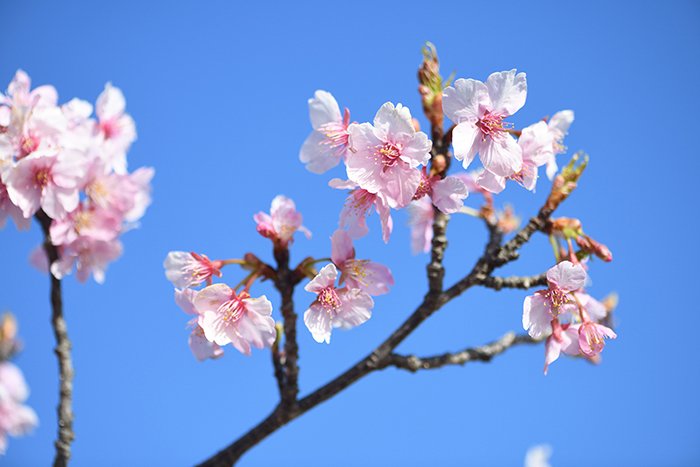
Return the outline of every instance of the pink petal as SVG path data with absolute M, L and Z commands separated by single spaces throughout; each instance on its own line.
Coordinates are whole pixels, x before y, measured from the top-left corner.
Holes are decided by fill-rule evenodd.
M 315 130 L 326 123 L 337 122 L 342 122 L 342 118 L 339 106 L 336 100 L 331 93 L 321 90 L 317 90 L 313 96 L 315 97 L 308 99 L 309 113 L 312 126 Z
M 354 258 L 354 250 L 351 237 L 345 230 L 336 230 L 331 237 L 331 260 L 339 267 L 349 259 Z
M 539 292 L 525 298 L 523 306 L 523 315 L 522 320 L 523 328 L 528 331 L 529 335 L 535 339 L 541 339 L 552 332 L 551 325 L 552 317 L 543 295 Z
M 488 89 L 482 82 L 471 79 L 460 79 L 454 81 L 454 85 L 446 88 L 443 94 L 443 109 L 446 116 L 456 124 L 466 121 L 475 122 L 479 117 L 481 112 L 480 109 L 483 105 L 489 103 Z
M 319 343 L 323 343 L 325 341 L 329 345 L 332 328 L 332 322 L 330 314 L 324 309 L 316 304 L 312 304 L 310 308 L 304 313 L 304 322 L 307 328 L 311 333 L 314 340 Z
M 455 158 L 461 161 L 464 168 L 468 168 L 477 153 L 476 144 L 479 133 L 478 129 L 471 121 L 459 123 L 453 130 L 452 142 Z
M 346 289 L 338 294 L 342 302 L 341 307 L 333 321 L 333 326 L 348 329 L 359 325 L 365 322 L 371 317 L 371 313 L 374 303 L 370 295 L 358 289 Z
M 577 290 L 584 287 L 587 276 L 585 269 L 579 264 L 574 264 L 569 261 L 563 261 L 548 270 L 547 274 L 547 278 L 549 282 L 564 291 L 569 292 Z
M 509 71 L 499 72 L 491 74 L 486 81 L 486 85 L 492 105 L 491 110 L 495 113 L 508 116 L 513 114 L 523 107 L 525 103 L 527 92 L 526 74 L 521 72 L 516 75 L 516 70 L 514 69 Z
M 452 176 L 448 176 L 441 180 L 432 183 L 432 192 L 431 197 L 435 206 L 443 212 L 449 214 L 459 211 L 464 204 L 464 200 L 468 195 L 468 191 L 466 185 L 459 178 Z
M 338 275 L 338 272 L 335 265 L 331 263 L 323 267 L 319 273 L 304 287 L 307 292 L 318 293 L 323 289 L 330 286 L 333 286 Z
M 495 139 L 488 138 L 478 141 L 477 145 L 481 161 L 485 168 L 497 175 L 507 177 L 520 171 L 522 167 L 522 150 L 515 140 L 509 135 L 502 135 Z

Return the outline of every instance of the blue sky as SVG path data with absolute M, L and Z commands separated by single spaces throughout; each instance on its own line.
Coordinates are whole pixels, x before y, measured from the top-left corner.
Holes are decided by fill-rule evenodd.
M 512 120 L 519 128 L 566 107 L 577 113 L 566 145 L 589 152 L 592 160 L 579 189 L 557 214 L 582 218 L 587 233 L 607 243 L 616 257 L 613 264 L 593 263 L 591 294 L 619 293 L 618 340 L 606 347 L 603 364 L 595 367 L 578 360 L 560 359 L 544 378 L 542 346 L 514 349 L 490 363 L 412 374 L 389 369 L 372 375 L 273 435 L 244 457 L 241 466 L 275 465 L 288 458 L 292 465 L 520 465 L 529 445 L 545 442 L 554 446 L 554 466 L 598 465 L 685 466 L 700 464 L 700 378 L 696 335 L 700 320 L 693 291 L 699 252 L 693 240 L 698 229 L 696 178 L 700 165 L 696 147 L 700 32 L 700 5 L 696 2 L 394 2 L 311 3 L 153 2 L 2 2 L 0 82 L 7 84 L 18 67 L 28 71 L 36 84 L 54 83 L 63 102 L 74 96 L 94 100 L 108 80 L 123 89 L 140 135 L 129 156 L 131 167 L 155 166 L 154 202 L 138 230 L 124 236 L 125 255 L 109 269 L 105 285 L 79 284 L 73 276 L 65 281 L 65 305 L 76 365 L 74 465 L 190 465 L 207 457 L 268 415 L 277 396 L 268 352 L 258 351 L 249 359 L 228 348 L 224 359 L 197 364 L 187 348 L 186 316 L 175 305 L 160 265 L 168 250 L 190 249 L 218 257 L 235 257 L 249 251 L 271 260 L 270 243 L 256 234 L 252 217 L 279 192 L 294 198 L 315 238 L 310 242 L 300 236 L 294 245 L 293 260 L 326 256 L 343 195 L 326 187 L 327 178 L 307 173 L 296 157 L 309 128 L 306 100 L 317 88 L 330 90 L 358 121 L 368 121 L 384 101 L 402 102 L 420 116 L 415 74 L 424 40 L 437 44 L 444 71 L 483 80 L 493 71 L 517 68 L 528 73 L 528 101 Z M 19 318 L 25 350 L 17 360 L 33 390 L 29 400 L 42 424 L 30 437 L 13 439 L 3 465 L 46 465 L 52 459 L 57 391 L 46 278 L 30 268 L 26 257 L 41 238 L 37 225 L 27 234 L 10 227 L 1 232 L 0 309 L 11 309 Z M 425 291 L 425 255 L 411 256 L 405 213 L 397 213 L 391 244 L 383 245 L 375 218 L 369 236 L 356 243 L 359 254 L 390 265 L 397 282 L 392 294 L 378 298 L 373 319 L 354 331 L 334 333 L 332 346 L 318 345 L 300 328 L 301 391 L 306 394 L 362 357 L 408 316 Z M 399 348 L 404 352 L 431 354 L 480 344 L 520 327 L 523 292 L 472 290 L 435 315 Z M 446 283 L 465 274 L 485 243 L 485 229 L 471 218 L 458 217 L 450 225 Z M 503 273 L 541 273 L 551 264 L 551 252 L 540 234 Z M 511 186 L 497 201 L 512 203 L 524 218 L 542 203 L 550 184 L 543 178 L 536 194 Z M 312 297 L 299 289 L 296 306 L 301 313 Z M 233 268 L 223 277 L 233 285 L 241 278 Z M 278 303 L 273 290 L 258 288 Z

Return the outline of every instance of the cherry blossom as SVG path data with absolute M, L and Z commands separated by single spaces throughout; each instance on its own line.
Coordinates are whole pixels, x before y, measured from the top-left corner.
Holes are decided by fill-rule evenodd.
M 125 113 L 126 103 L 124 96 L 121 90 L 107 83 L 103 92 L 98 97 L 95 108 L 95 112 L 98 118 L 97 131 L 103 142 L 103 149 L 102 156 L 106 165 L 121 175 L 127 172 L 126 153 L 136 138 L 135 124 L 131 116 Z
M 485 169 L 476 181 L 480 186 L 493 193 L 500 193 L 505 187 L 507 179 L 514 180 L 530 191 L 534 191 L 538 177 L 538 167 L 548 163 L 554 156 L 553 149 L 553 138 L 545 122 L 540 121 L 523 129 L 518 142 L 522 152 L 522 166 L 520 170 L 507 177 L 497 175 Z
M 581 352 L 588 357 L 594 357 L 602 351 L 605 345 L 604 339 L 607 338 L 615 339 L 617 336 L 613 330 L 603 325 L 590 321 L 581 322 L 578 332 L 578 342 Z
M 332 251 L 331 256 L 332 261 L 340 271 L 341 274 L 339 284 L 346 283 L 349 288 L 357 288 L 371 295 L 381 295 L 389 292 L 389 287 L 394 284 L 394 279 L 388 267 L 368 260 L 361 260 L 355 259 L 355 252 L 350 235 L 346 231 L 340 230 L 336 230 L 331 238 Z
M 445 114 L 456 124 L 452 136 L 455 158 L 461 161 L 466 169 L 478 153 L 485 168 L 496 175 L 507 177 L 519 172 L 522 167 L 522 152 L 520 147 L 507 132 L 508 126 L 504 119 L 516 113 L 525 103 L 527 91 L 526 75 L 513 70 L 494 73 L 490 75 L 485 83 L 471 79 L 457 79 L 453 85 L 446 88 L 443 95 L 443 107 Z
M 3 178 L 10 200 L 21 209 L 24 217 L 30 217 L 41 208 L 52 218 L 59 218 L 74 210 L 78 206 L 79 198 L 79 182 L 84 173 L 84 162 L 80 158 L 67 155 L 59 156 L 52 151 L 33 153 L 17 162 L 15 166 L 4 172 Z
M 5 226 L 8 217 L 12 218 L 16 226 L 20 230 L 29 230 L 31 219 L 23 217 L 22 210 L 13 203 L 10 199 L 5 185 L 0 180 L 0 230 Z
M 122 224 L 121 219 L 117 214 L 112 211 L 84 204 L 80 204 L 78 208 L 60 220 L 55 220 L 50 227 L 50 232 L 51 242 L 55 245 L 61 245 L 71 243 L 81 236 L 88 237 L 97 240 L 109 241 L 117 238 L 121 231 Z
M 190 288 L 180 289 L 175 288 L 174 295 L 176 304 L 186 313 L 195 317 L 187 324 L 191 328 L 191 332 L 188 338 L 188 344 L 192 353 L 197 360 L 201 362 L 207 359 L 215 359 L 221 357 L 225 351 L 217 344 L 206 339 L 204 332 L 198 322 L 199 313 L 195 306 L 194 302 L 199 292 Z
M 309 171 L 318 174 L 323 173 L 338 165 L 339 162 L 345 158 L 348 148 L 348 126 L 350 122 L 350 111 L 346 108 L 342 116 L 336 99 L 329 92 L 321 90 L 317 90 L 312 98 L 308 100 L 310 118 L 313 130 L 302 146 L 299 157 Z
M 374 302 L 369 294 L 359 289 L 335 288 L 335 282 L 338 276 L 338 270 L 334 264 L 330 264 L 323 267 L 316 277 L 305 286 L 306 291 L 317 294 L 317 298 L 304 313 L 304 322 L 316 342 L 320 343 L 324 342 L 330 343 L 332 328 L 337 327 L 348 329 L 360 325 L 370 318 Z
M 421 181 L 420 171 L 416 169 L 419 165 L 425 165 L 430 158 L 430 151 L 432 144 L 425 133 L 415 130 L 409 109 L 399 104 L 395 107 L 391 102 L 387 102 L 379 110 L 374 119 L 374 123 L 352 124 L 348 127 L 350 138 L 350 150 L 346 162 L 348 178 L 372 194 L 383 193 L 391 208 L 401 208 L 409 204 Z
M 388 202 L 385 196 L 381 193 L 373 194 L 361 188 L 358 188 L 357 184 L 349 180 L 345 181 L 338 179 L 333 179 L 328 183 L 332 188 L 341 189 L 351 189 L 350 193 L 344 204 L 340 214 L 339 225 L 342 229 L 347 229 L 351 238 L 359 238 L 367 234 L 369 230 L 366 219 L 373 207 L 379 216 L 382 230 L 382 237 L 385 243 L 388 243 L 393 227 L 393 223 Z
M 198 323 L 201 327 L 207 340 L 221 346 L 226 345 L 230 343 L 243 354 L 250 355 L 251 351 L 251 345 L 259 349 L 271 346 L 276 338 L 275 322 L 271 317 L 272 305 L 264 295 L 253 299 L 245 290 L 239 294 L 225 284 L 215 284 L 207 287 L 198 292 L 194 300 L 195 307 L 199 314 Z
M 552 138 L 552 153 L 546 164 L 547 166 L 546 171 L 547 177 L 551 180 L 553 179 L 558 169 L 555 156 L 565 152 L 566 148 L 563 144 L 564 137 L 568 134 L 568 130 L 574 119 L 574 112 L 571 110 L 564 110 L 556 113 L 548 122 L 548 128 Z
M 254 215 L 254 219 L 257 224 L 257 231 L 263 236 L 271 239 L 285 248 L 293 239 L 293 235 L 297 231 L 303 232 L 309 240 L 311 237 L 311 232 L 302 225 L 302 215 L 296 209 L 295 203 L 290 199 L 282 195 L 278 195 L 273 200 L 271 206 L 270 214 L 260 212 Z
M 414 254 L 430 251 L 433 234 L 432 226 L 434 218 L 434 211 L 432 202 L 427 198 L 424 197 L 412 202 L 407 208 L 409 216 L 408 224 L 411 231 L 411 249 Z
M 100 284 L 104 283 L 107 266 L 121 255 L 123 247 L 120 241 L 116 239 L 107 241 L 79 235 L 73 242 L 61 245 L 59 249 L 60 255 L 59 260 L 51 264 L 50 271 L 57 279 L 61 279 L 72 272 L 75 266 L 77 279 L 81 282 L 85 282 L 92 273 L 96 282 Z
M 579 264 L 574 264 L 568 261 L 563 261 L 548 270 L 547 279 L 550 287 L 525 298 L 522 318 L 523 326 L 533 338 L 540 339 L 552 332 L 551 324 L 552 320 L 557 318 L 560 314 L 567 311 L 565 305 L 572 302 L 571 293 L 583 287 L 587 279 L 587 275 L 583 267 Z
M 21 371 L 13 364 L 5 361 L 0 363 L 0 454 L 5 454 L 7 447 L 7 435 L 20 436 L 28 433 L 38 425 L 38 419 L 36 413 L 29 407 L 23 404 L 28 397 L 29 391 Z
M 201 362 L 210 359 L 216 359 L 221 357 L 224 353 L 222 347 L 214 342 L 209 341 L 205 336 L 204 331 L 200 325 L 193 320 L 192 325 L 192 330 L 188 339 L 188 344 L 192 353 L 197 360 Z
M 448 176 L 441 179 L 438 175 L 428 177 L 425 166 L 421 172 L 421 180 L 417 190 L 413 198 L 414 201 L 420 199 L 425 196 L 429 196 L 435 206 L 443 212 L 449 214 L 459 211 L 464 204 L 464 200 L 469 194 L 468 188 L 460 178 L 455 176 Z
M 557 360 L 562 352 L 571 356 L 579 355 L 580 351 L 578 341 L 578 324 L 568 324 L 560 325 L 557 320 L 553 320 L 553 333 L 547 339 L 545 345 L 545 357 L 544 374 L 547 375 L 549 366 Z
M 223 265 L 223 261 L 219 260 L 212 261 L 205 255 L 192 252 L 176 251 L 172 251 L 168 253 L 163 264 L 166 276 L 171 283 L 177 288 L 181 289 L 199 285 L 206 281 L 209 285 L 213 276 L 221 277 L 222 274 L 220 270 Z

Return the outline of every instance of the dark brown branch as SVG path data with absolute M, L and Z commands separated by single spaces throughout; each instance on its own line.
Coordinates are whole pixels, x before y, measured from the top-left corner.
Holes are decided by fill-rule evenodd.
M 418 357 L 414 355 L 401 355 L 392 353 L 386 361 L 384 366 L 393 366 L 397 368 L 415 372 L 419 370 L 432 369 L 437 369 L 449 365 L 463 365 L 472 361 L 477 361 L 488 362 L 494 357 L 502 353 L 509 348 L 521 344 L 533 344 L 538 342 L 526 334 L 517 335 L 513 332 L 509 332 L 499 339 L 483 346 L 472 348 L 468 348 L 456 353 L 447 353 L 439 355 L 427 357 Z
M 433 224 L 433 233 L 431 253 L 431 260 L 427 267 L 427 272 L 429 284 L 429 293 L 436 294 L 442 292 L 444 275 L 445 273 L 443 263 L 444 253 L 447 247 L 447 241 L 446 232 L 449 216 L 443 213 L 434 207 L 435 216 Z
M 283 360 L 279 350 L 279 344 L 283 330 L 277 328 L 276 325 L 277 337 L 271 349 L 271 353 L 274 371 L 274 375 L 277 383 L 280 399 L 284 397 L 284 393 L 286 384 L 286 380 Z
M 294 272 L 289 269 L 289 251 L 286 246 L 282 247 L 276 246 L 274 250 L 274 255 L 277 262 L 275 285 L 281 296 L 281 311 L 284 321 L 284 356 L 283 360 L 284 374 L 284 381 L 281 404 L 285 411 L 291 413 L 296 411 L 298 392 L 298 347 L 296 333 L 297 316 L 294 310 L 293 295 L 295 281 Z
M 499 277 L 489 276 L 479 282 L 479 285 L 497 290 L 501 290 L 502 288 L 521 289 L 528 289 L 537 286 L 543 286 L 547 285 L 546 272 L 535 276 L 519 276 Z
M 50 297 L 52 312 L 51 320 L 56 342 L 55 353 L 57 357 L 59 366 L 59 401 L 57 410 L 58 420 L 58 436 L 55 442 L 56 452 L 53 465 L 57 467 L 63 467 L 67 465 L 71 455 L 71 444 L 74 438 L 73 425 L 72 397 L 73 387 L 72 383 L 73 377 L 73 369 L 71 357 L 71 342 L 68 335 L 66 322 L 63 315 L 61 281 L 49 272 L 51 288 Z M 51 243 L 49 231 L 52 220 L 43 211 L 39 211 L 36 215 L 36 219 L 40 223 L 44 236 L 44 248 L 50 265 L 59 259 L 58 249 Z

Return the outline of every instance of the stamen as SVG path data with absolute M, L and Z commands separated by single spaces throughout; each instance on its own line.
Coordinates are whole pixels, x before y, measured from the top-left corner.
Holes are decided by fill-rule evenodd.
M 330 286 L 321 290 L 318 296 L 317 300 L 322 307 L 328 312 L 334 312 L 339 309 L 342 303 L 338 296 L 335 287 Z

